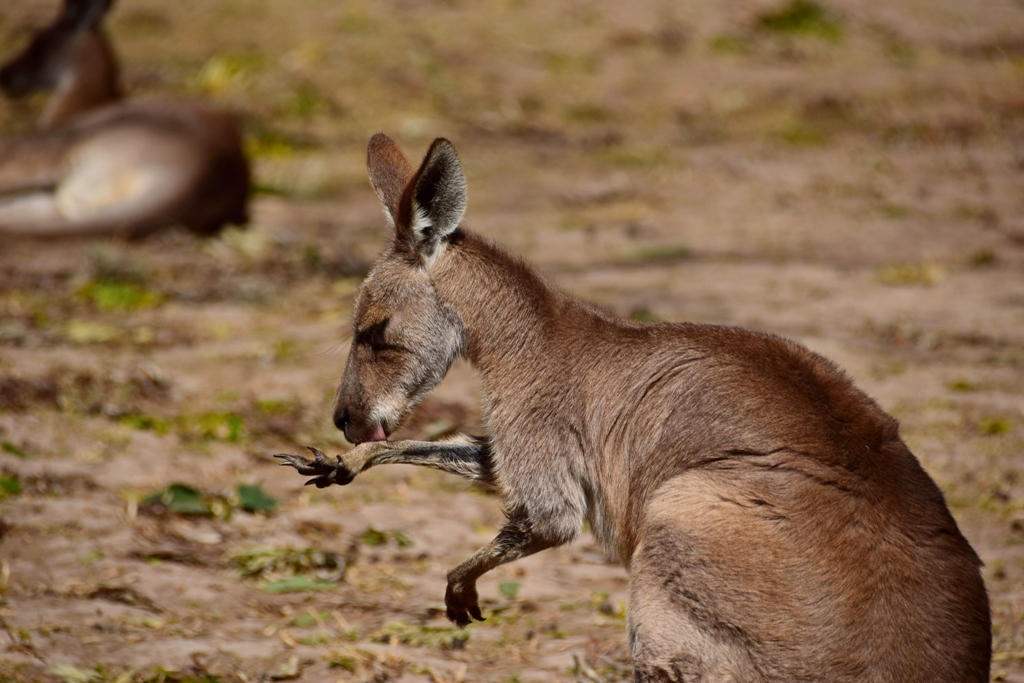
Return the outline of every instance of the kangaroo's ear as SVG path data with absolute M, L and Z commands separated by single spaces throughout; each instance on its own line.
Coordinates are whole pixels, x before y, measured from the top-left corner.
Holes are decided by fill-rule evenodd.
M 369 141 L 367 151 L 367 166 L 371 184 L 383 205 L 391 227 L 396 227 L 402 196 L 413 174 L 412 168 L 396 144 L 387 136 L 382 133 L 377 133 Z
M 114 0 L 64 0 L 62 12 L 59 21 L 72 26 L 76 29 L 94 28 L 101 22 L 109 10 Z
M 465 212 L 467 203 L 466 184 L 459 159 L 452 144 L 446 139 L 438 138 L 431 145 L 420 168 L 407 188 L 404 196 L 398 228 L 406 231 L 406 236 L 415 250 L 425 256 L 431 256 L 437 248 L 459 225 Z

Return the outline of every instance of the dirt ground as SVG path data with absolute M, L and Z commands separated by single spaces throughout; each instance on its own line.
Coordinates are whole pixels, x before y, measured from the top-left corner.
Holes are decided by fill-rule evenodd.
M 205 242 L 176 232 L 142 242 L 0 243 L 0 681 L 488 681 L 628 681 L 624 628 L 625 574 L 589 538 L 494 571 L 479 583 L 487 621 L 456 632 L 443 620 L 444 573 L 492 537 L 503 520 L 495 494 L 438 473 L 403 467 L 374 469 L 346 488 L 311 489 L 269 456 L 313 445 L 339 453 L 347 447 L 330 422 L 330 400 L 345 360 L 353 291 L 384 239 L 384 223 L 363 168 L 366 140 L 378 129 L 390 133 L 416 160 L 436 134 L 451 138 L 461 154 L 469 184 L 468 226 L 520 252 L 563 287 L 625 316 L 743 325 L 787 335 L 838 361 L 862 388 L 902 421 L 902 435 L 943 490 L 962 529 L 983 559 L 994 624 L 993 680 L 1024 682 L 1024 5 L 1019 1 L 829 0 L 827 4 L 740 0 L 704 3 L 510 0 L 309 0 L 119 0 L 110 24 L 130 91 L 144 98 L 209 98 L 244 114 L 258 179 L 251 226 Z M 396 437 L 432 438 L 453 430 L 480 432 L 477 388 L 471 368 L 459 364 Z M 0 9 L 0 55 L 9 54 L 54 11 L 55 1 L 7 0 Z M 29 128 L 43 101 L 0 103 L 0 132 L 11 137 Z

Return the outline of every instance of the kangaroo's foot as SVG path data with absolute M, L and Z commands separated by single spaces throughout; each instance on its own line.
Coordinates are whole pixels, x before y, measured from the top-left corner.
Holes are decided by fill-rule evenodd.
M 450 579 L 446 589 L 445 601 L 447 618 L 459 627 L 464 628 L 474 619 L 478 621 L 484 621 L 479 605 L 475 582 L 470 582 L 466 584 L 453 584 Z
M 314 454 L 315 458 L 311 460 L 302 456 L 289 454 L 277 454 L 272 457 L 284 460 L 280 465 L 294 467 L 300 475 L 315 477 L 305 482 L 306 485 L 314 485 L 318 488 L 324 488 L 333 484 L 342 485 L 347 485 L 354 479 L 355 473 L 345 464 L 340 455 L 336 456 L 333 462 L 322 452 L 314 447 L 306 447 Z

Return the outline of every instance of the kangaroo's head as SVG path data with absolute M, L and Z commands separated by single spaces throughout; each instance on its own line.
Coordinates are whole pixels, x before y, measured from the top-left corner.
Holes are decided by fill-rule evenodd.
M 415 404 L 439 383 L 464 347 L 463 332 L 460 316 L 439 298 L 431 275 L 438 260 L 442 259 L 466 209 L 466 189 L 460 163 L 452 145 L 445 139 L 435 139 L 419 169 L 414 172 L 394 142 L 382 133 L 370 139 L 367 164 L 371 183 L 380 198 L 393 233 L 391 241 L 363 283 L 356 299 L 352 346 L 335 401 L 334 422 L 353 443 L 382 440 L 392 433 Z
M 114 0 L 65 0 L 62 11 L 50 25 L 35 32 L 25 48 L 0 68 L 0 86 L 9 96 L 16 97 L 40 90 L 63 89 L 76 89 L 83 93 L 87 92 L 92 103 L 78 102 L 79 110 L 107 99 L 117 99 L 120 95 L 119 75 L 113 52 L 100 25 Z

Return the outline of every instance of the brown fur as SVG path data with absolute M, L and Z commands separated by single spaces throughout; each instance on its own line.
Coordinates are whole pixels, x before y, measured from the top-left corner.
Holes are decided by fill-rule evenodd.
M 629 630 L 637 681 L 980 683 L 988 680 L 991 643 L 988 604 L 977 557 L 956 526 L 939 490 L 898 436 L 898 424 L 830 362 L 790 340 L 746 329 L 694 324 L 643 324 L 617 318 L 556 289 L 520 260 L 458 226 L 465 204 L 461 169 L 449 143 L 436 140 L 419 172 L 409 175 L 392 141 L 377 135 L 369 145 L 370 177 L 396 227 L 393 240 L 366 280 L 357 299 L 353 348 L 336 398 L 335 421 L 355 443 L 391 433 L 418 399 L 437 383 L 458 354 L 466 357 L 481 374 L 489 440 L 459 444 L 367 443 L 334 461 L 281 456 L 320 486 L 347 483 L 366 467 L 389 462 L 416 463 L 497 482 L 510 518 L 496 539 L 448 574 L 448 616 L 459 625 L 480 617 L 475 579 L 501 563 L 574 540 L 588 521 L 597 537 L 630 571 Z M 393 178 L 405 174 L 408 182 L 402 190 Z
M 103 235 L 141 237 L 169 226 L 181 225 L 202 235 L 217 232 L 227 223 L 246 223 L 250 173 L 236 117 L 194 103 L 124 103 L 118 64 L 101 22 L 110 4 L 107 0 L 66 0 L 63 10 L 51 25 L 37 32 L 26 48 L 0 69 L 0 86 L 14 97 L 38 89 L 54 90 L 38 123 L 42 133 L 12 141 L 0 142 L 0 235 L 43 238 Z

